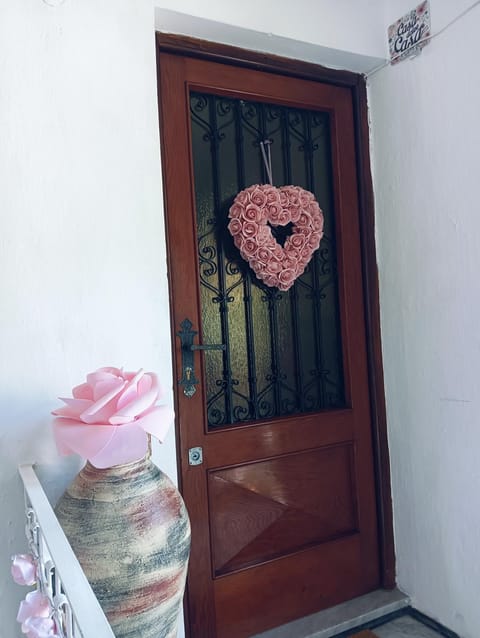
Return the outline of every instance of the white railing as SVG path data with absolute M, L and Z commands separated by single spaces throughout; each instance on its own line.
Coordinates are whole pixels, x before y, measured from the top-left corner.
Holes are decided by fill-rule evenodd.
M 59 523 L 34 470 L 31 465 L 22 465 L 19 469 L 25 492 L 26 534 L 30 552 L 38 564 L 38 587 L 49 598 L 58 632 L 62 638 L 116 638 Z

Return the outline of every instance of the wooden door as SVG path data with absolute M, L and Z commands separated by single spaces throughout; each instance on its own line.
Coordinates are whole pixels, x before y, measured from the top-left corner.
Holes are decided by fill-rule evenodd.
M 159 53 L 159 88 L 174 356 L 174 369 L 181 489 L 192 521 L 192 548 L 187 591 L 187 622 L 190 638 L 244 638 L 367 592 L 380 585 L 371 428 L 363 304 L 353 117 L 350 91 L 345 88 L 166 53 Z M 243 188 L 266 180 L 259 142 L 271 138 L 274 183 L 278 186 L 291 183 L 313 191 L 325 215 L 325 236 L 309 267 L 289 291 L 283 293 L 260 282 L 239 255 L 226 228 L 233 197 Z M 189 350 L 191 344 L 224 344 L 224 350 Z

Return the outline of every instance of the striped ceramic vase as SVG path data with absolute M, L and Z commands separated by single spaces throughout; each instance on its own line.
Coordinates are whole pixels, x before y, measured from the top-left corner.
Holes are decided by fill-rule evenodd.
M 148 459 L 106 469 L 98 469 L 87 463 L 61 498 L 54 510 L 106 615 L 117 638 L 174 638 L 177 634 L 177 619 L 184 591 L 190 544 L 190 524 L 182 498 L 173 483 Z

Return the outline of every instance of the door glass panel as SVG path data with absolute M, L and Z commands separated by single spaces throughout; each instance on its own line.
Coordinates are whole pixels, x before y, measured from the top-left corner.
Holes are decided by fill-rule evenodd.
M 204 343 L 225 343 L 226 350 L 205 351 L 205 363 L 208 424 L 210 428 L 281 416 L 344 407 L 345 401 L 336 266 L 334 214 L 331 172 L 330 122 L 328 113 L 234 99 L 192 92 L 190 98 L 202 323 L 202 339 Z M 264 168 L 259 142 L 270 138 L 274 186 L 296 184 L 314 193 L 325 216 L 324 237 L 307 268 L 291 289 L 285 292 L 267 286 L 257 278 L 237 250 L 227 228 L 229 209 L 236 194 L 250 185 L 269 181 Z

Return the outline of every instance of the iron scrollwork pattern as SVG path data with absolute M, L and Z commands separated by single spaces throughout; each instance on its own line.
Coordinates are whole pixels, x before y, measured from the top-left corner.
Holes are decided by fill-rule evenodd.
M 205 360 L 208 423 L 210 428 L 306 412 L 344 407 L 345 401 L 337 281 L 329 117 L 328 113 L 234 99 L 191 92 L 190 101 L 197 221 L 198 252 L 202 313 L 202 336 L 205 341 L 225 344 L 224 351 L 207 353 Z M 287 293 L 264 285 L 254 274 L 240 256 L 227 229 L 229 209 L 237 192 L 255 183 L 268 183 L 260 151 L 260 141 L 271 139 L 272 168 L 275 185 L 294 184 L 314 192 L 325 215 L 325 233 L 320 246 L 304 273 Z M 276 238 L 281 244 L 285 238 L 281 233 Z

